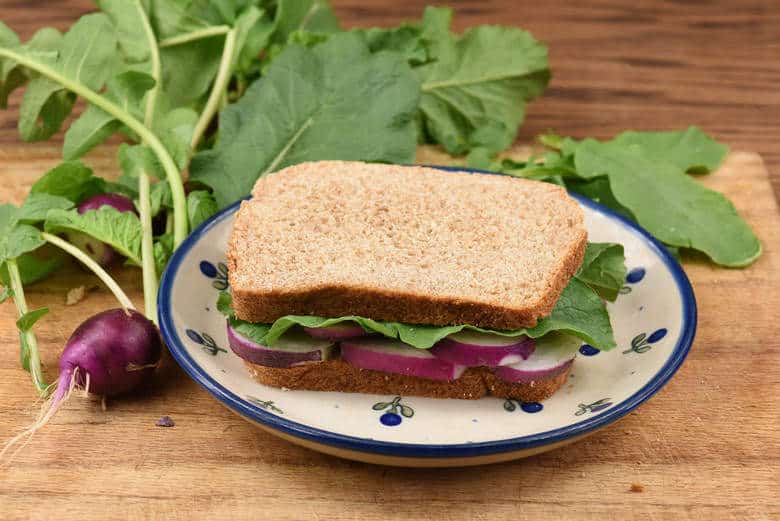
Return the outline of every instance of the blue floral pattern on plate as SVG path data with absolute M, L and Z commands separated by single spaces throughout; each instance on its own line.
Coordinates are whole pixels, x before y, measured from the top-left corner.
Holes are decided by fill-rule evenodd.
M 625 278 L 626 283 L 633 285 L 637 284 L 644 279 L 647 270 L 643 267 L 638 267 L 630 270 L 627 274 Z M 620 290 L 620 294 L 627 294 L 632 292 L 632 287 L 628 285 L 624 285 Z
M 588 404 L 584 404 L 580 403 L 577 410 L 574 414 L 576 416 L 581 416 L 587 413 L 594 413 L 608 408 L 613 405 L 610 398 L 604 398 Z
M 202 274 L 208 278 L 213 279 L 211 285 L 216 289 L 221 291 L 227 289 L 229 284 L 228 281 L 228 270 L 227 265 L 223 262 L 219 262 L 215 265 L 207 260 L 202 260 L 199 264 L 199 268 Z
M 186 329 L 185 332 L 190 339 L 197 344 L 201 345 L 204 351 L 215 357 L 220 352 L 227 352 L 227 350 L 218 346 L 215 340 L 208 334 L 204 332 L 199 333 L 192 329 Z
M 657 343 L 667 335 L 668 331 L 666 328 L 661 328 L 656 330 L 648 336 L 646 333 L 641 333 L 635 336 L 631 341 L 630 348 L 621 353 L 626 354 L 633 352 L 639 354 L 645 353 L 651 349 L 653 344 Z
M 519 406 L 522 411 L 528 413 L 537 413 L 543 410 L 544 406 L 538 402 L 522 402 L 518 400 L 512 399 L 506 399 L 503 403 L 503 407 L 505 411 L 510 412 L 514 412 Z
M 387 411 L 379 417 L 380 423 L 386 426 L 396 426 L 402 423 L 403 418 L 412 418 L 414 415 L 414 411 L 412 407 L 400 403 L 403 397 L 397 396 L 390 402 L 377 402 L 371 407 L 375 411 Z

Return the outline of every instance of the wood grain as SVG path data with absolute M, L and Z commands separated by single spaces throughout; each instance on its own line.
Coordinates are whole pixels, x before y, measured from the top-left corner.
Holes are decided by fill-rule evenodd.
M 98 403 L 75 396 L 11 466 L 0 469 L 0 519 L 267 519 L 271 520 L 546 519 L 620 520 L 671 519 L 778 520 L 780 349 L 776 313 L 780 306 L 780 218 L 765 166 L 757 153 L 732 152 L 723 168 L 702 181 L 730 196 L 764 243 L 765 255 L 748 270 L 723 270 L 693 259 L 685 263 L 699 303 L 699 330 L 692 352 L 679 373 L 656 397 L 618 423 L 577 444 L 525 460 L 478 469 L 416 470 L 385 468 L 339 460 L 296 447 L 250 426 L 222 407 L 168 359 L 156 384 L 138 397 L 111 402 L 104 413 Z M 777 40 L 780 15 L 773 2 L 590 2 L 588 8 L 560 3 L 454 1 L 460 25 L 489 22 L 522 24 L 550 43 L 556 78 L 546 98 L 532 107 L 522 140 L 550 127 L 579 136 L 606 136 L 625 128 L 668 128 L 697 123 L 738 149 L 758 149 L 776 169 L 780 162 Z M 66 290 L 79 285 L 96 286 L 95 279 L 74 266 L 52 280 L 29 288 L 31 306 L 48 305 L 53 311 L 39 327 L 43 361 L 53 374 L 59 351 L 72 330 L 85 316 L 115 304 L 105 289 L 94 289 L 79 306 L 64 306 Z M 0 439 L 5 440 L 34 417 L 36 397 L 27 374 L 19 368 L 13 305 L 0 305 Z M 39 174 L 58 162 L 57 143 L 19 145 L 15 133 L 15 112 L 0 112 L 0 201 L 20 201 Z M 0 18 L 25 34 L 43 24 L 64 27 L 92 5 L 87 1 L 0 1 Z M 336 2 L 343 19 L 363 25 L 386 24 L 418 14 L 422 2 L 352 1 Z M 106 146 L 88 157 L 101 174 L 115 171 L 112 149 Z M 140 304 L 139 274 L 131 269 L 119 273 L 121 283 Z M 167 430 L 153 425 L 162 414 L 172 415 L 177 426 Z M 631 484 L 642 484 L 644 492 L 630 492 Z

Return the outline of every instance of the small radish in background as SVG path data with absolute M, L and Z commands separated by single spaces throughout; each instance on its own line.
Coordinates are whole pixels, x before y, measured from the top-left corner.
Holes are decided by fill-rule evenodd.
M 75 232 L 68 232 L 66 235 L 68 241 L 83 251 L 102 267 L 105 267 L 116 261 L 120 256 L 112 247 L 83 233 Z M 78 214 L 83 214 L 88 211 L 92 210 L 96 210 L 104 206 L 109 206 L 121 212 L 130 212 L 137 213 L 133 201 L 127 197 L 123 195 L 115 193 L 104 193 L 95 195 L 84 200 L 77 207 Z

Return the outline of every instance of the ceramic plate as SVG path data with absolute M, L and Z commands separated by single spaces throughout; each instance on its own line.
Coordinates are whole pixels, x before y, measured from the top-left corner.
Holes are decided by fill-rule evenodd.
M 222 211 L 192 233 L 173 256 L 163 276 L 159 296 L 159 320 L 164 339 L 175 359 L 193 379 L 235 412 L 263 428 L 296 443 L 334 455 L 368 462 L 410 466 L 448 466 L 481 464 L 518 458 L 545 451 L 585 436 L 621 418 L 657 392 L 679 368 L 688 353 L 696 329 L 696 306 L 690 283 L 676 260 L 656 241 L 636 225 L 592 201 L 577 197 L 585 212 L 590 241 L 623 243 L 629 272 L 618 300 L 608 304 L 618 347 L 606 353 L 583 344 L 567 383 L 551 398 L 541 403 L 513 401 L 490 397 L 472 401 L 396 396 L 284 390 L 261 385 L 252 379 L 240 359 L 228 348 L 224 318 L 214 307 L 219 291 L 227 288 L 225 249 L 238 203 Z

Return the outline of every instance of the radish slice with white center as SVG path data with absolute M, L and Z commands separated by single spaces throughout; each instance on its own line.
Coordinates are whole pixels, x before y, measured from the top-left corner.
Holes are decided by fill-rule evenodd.
M 257 343 L 235 331 L 228 322 L 227 329 L 228 341 L 232 351 L 241 358 L 252 363 L 268 367 L 287 368 L 309 363 L 321 362 L 331 358 L 335 347 L 332 341 L 312 338 L 302 333 L 289 332 L 279 339 L 273 347 L 265 346 Z
M 432 347 L 429 351 L 437 357 L 453 364 L 462 365 L 470 367 L 483 366 L 494 367 L 514 364 L 526 360 L 535 350 L 535 341 L 525 336 L 517 337 L 507 337 L 474 331 L 465 330 L 448 336 Z
M 343 323 L 334 325 L 322 327 L 303 327 L 304 331 L 312 337 L 320 339 L 324 339 L 336 341 L 340 340 L 365 336 L 366 334 L 365 330 L 359 325 L 351 323 Z
M 551 333 L 536 341 L 536 349 L 526 360 L 512 365 L 495 368 L 494 374 L 503 380 L 510 382 L 530 382 L 554 377 L 566 371 L 573 362 L 577 352 L 582 343 L 579 339 L 567 335 Z
M 346 340 L 341 343 L 341 356 L 343 360 L 357 367 L 388 373 L 407 375 L 426 379 L 451 381 L 460 377 L 465 369 L 465 366 L 452 364 L 436 357 L 426 350 L 411 347 L 399 341 L 377 338 L 367 338 L 358 340 Z

